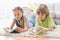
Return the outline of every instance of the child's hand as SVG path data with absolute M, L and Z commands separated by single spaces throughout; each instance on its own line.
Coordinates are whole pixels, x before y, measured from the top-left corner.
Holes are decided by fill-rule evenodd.
M 53 28 L 48 28 L 47 31 L 53 31 Z
M 27 31 L 29 29 L 26 28 L 23 30 Z
M 19 27 L 16 27 L 15 31 L 16 30 L 18 32 L 23 32 L 27 31 L 27 28 L 24 29 Z
M 10 32 L 12 30 L 8 27 L 4 28 L 5 31 Z
M 10 29 L 8 26 L 7 29 Z

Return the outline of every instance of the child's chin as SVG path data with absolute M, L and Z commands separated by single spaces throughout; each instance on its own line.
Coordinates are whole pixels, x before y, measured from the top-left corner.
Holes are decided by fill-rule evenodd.
M 17 20 L 20 20 L 20 18 L 17 18 Z
M 16 19 L 19 20 L 21 19 Z
M 44 21 L 44 19 L 41 19 L 41 21 Z

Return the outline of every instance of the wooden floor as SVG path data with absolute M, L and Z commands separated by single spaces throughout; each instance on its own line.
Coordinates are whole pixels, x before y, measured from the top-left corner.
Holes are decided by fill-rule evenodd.
M 14 36 L 16 37 L 10 36 L 0 36 L 0 40 L 60 40 L 60 39 L 56 38 L 58 39 L 52 38 L 39 38 L 27 37 L 18 37 Z

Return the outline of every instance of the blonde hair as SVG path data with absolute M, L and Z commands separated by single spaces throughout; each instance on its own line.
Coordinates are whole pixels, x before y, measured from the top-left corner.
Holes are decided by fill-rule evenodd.
M 18 10 L 20 10 L 23 14 L 23 9 L 21 7 L 17 7 L 13 9 L 13 11 Z
M 43 4 L 41 4 L 37 10 L 37 14 L 39 15 L 41 11 L 42 14 L 46 14 L 48 16 L 49 15 L 49 11 L 47 5 Z

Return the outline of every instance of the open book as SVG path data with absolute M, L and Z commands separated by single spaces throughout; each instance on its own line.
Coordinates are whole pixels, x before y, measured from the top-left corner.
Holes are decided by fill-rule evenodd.
M 41 26 L 36 26 L 32 28 L 31 32 L 37 34 L 41 34 L 46 32 L 47 31 L 46 28 L 45 28 Z

